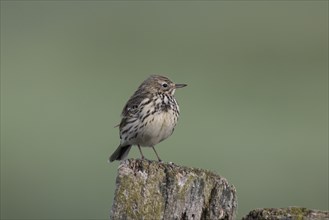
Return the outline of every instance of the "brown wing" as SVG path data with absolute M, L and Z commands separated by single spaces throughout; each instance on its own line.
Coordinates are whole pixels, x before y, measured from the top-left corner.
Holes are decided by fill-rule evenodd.
M 146 98 L 148 98 L 148 95 L 145 93 L 140 93 L 136 92 L 128 101 L 124 107 L 121 114 L 122 119 L 120 125 L 120 129 L 124 127 L 128 121 L 130 121 L 133 119 L 138 119 L 139 117 L 139 115 L 142 109 L 141 102 Z
M 140 103 L 145 99 L 143 97 L 138 95 L 133 95 L 128 101 L 124 107 L 121 114 L 122 117 L 132 117 L 136 116 L 137 113 L 138 115 Z

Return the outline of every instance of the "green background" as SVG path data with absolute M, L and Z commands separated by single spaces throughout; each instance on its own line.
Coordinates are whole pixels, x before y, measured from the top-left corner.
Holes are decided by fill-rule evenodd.
M 130 1 L 1 1 L 1 219 L 107 219 L 113 200 L 118 163 L 107 164 L 107 158 L 119 144 L 118 128 L 112 128 L 119 122 L 122 107 L 141 82 L 152 73 L 164 74 L 177 83 L 188 83 L 187 87 L 175 93 L 181 109 L 181 118 L 173 136 L 158 145 L 157 150 L 162 159 L 182 165 L 209 169 L 227 178 L 237 188 L 240 217 L 252 209 L 262 207 L 283 207 L 295 205 L 324 210 L 328 209 L 328 1 L 209 1 L 205 2 L 193 1 L 167 2 Z M 151 149 L 144 149 L 145 155 L 151 159 L 157 159 Z M 128 157 L 139 157 L 138 149 L 134 147 Z

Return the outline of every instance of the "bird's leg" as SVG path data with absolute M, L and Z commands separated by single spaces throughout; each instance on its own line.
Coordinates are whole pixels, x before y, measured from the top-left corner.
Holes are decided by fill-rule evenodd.
M 158 155 L 153 145 L 152 147 L 159 161 L 159 162 L 163 162 L 162 161 Z
M 142 160 L 145 159 L 145 158 L 142 152 L 140 145 L 137 145 L 141 155 L 141 158 Z

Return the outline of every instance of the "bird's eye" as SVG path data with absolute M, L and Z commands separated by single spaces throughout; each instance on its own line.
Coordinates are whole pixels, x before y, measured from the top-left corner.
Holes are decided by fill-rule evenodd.
M 168 84 L 167 83 L 163 83 L 162 86 L 162 87 L 167 88 L 168 86 Z

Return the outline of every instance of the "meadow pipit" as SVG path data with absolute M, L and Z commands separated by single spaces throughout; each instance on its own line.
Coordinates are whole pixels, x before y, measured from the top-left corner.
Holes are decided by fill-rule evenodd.
M 124 107 L 121 115 L 122 119 L 119 126 L 120 134 L 120 144 L 114 153 L 110 156 L 109 161 L 120 160 L 126 158 L 132 145 L 137 145 L 139 149 L 142 159 L 144 159 L 144 156 L 141 150 L 141 146 L 152 147 L 159 161 L 162 161 L 154 148 L 155 145 L 167 138 L 172 134 L 177 123 L 179 115 L 179 107 L 174 97 L 175 90 L 186 86 L 186 84 L 176 84 L 164 76 L 157 75 L 153 75 L 148 78 L 138 87 L 137 91 L 133 94 Z

